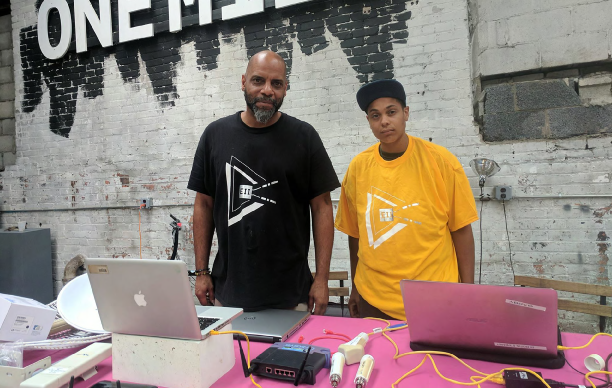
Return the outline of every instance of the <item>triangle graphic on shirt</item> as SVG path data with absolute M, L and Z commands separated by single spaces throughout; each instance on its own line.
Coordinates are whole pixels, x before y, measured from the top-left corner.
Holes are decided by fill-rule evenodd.
M 366 219 L 366 226 L 369 243 L 375 249 L 405 227 L 411 223 L 420 224 L 422 223 L 406 217 L 405 210 L 412 207 L 420 205 L 417 203 L 409 203 L 390 194 L 376 187 L 372 187 L 367 194 L 367 206 L 365 215 Z
M 232 156 L 229 163 L 226 163 L 226 174 L 228 201 L 228 227 L 240 221 L 243 217 L 268 203 L 275 204 L 276 201 L 266 197 L 264 189 L 279 182 L 277 181 L 269 182 L 264 178 L 238 159 Z

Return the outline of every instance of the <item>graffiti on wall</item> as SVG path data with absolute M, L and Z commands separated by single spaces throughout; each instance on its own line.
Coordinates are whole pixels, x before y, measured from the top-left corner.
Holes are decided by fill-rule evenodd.
M 177 34 L 168 32 L 167 3 L 153 0 L 151 9 L 134 14 L 133 24 L 137 25 L 140 18 L 154 21 L 155 36 L 146 40 L 129 42 L 105 48 L 95 44 L 86 52 L 77 54 L 73 48 L 60 60 L 50 60 L 44 57 L 38 45 L 36 24 L 20 30 L 20 50 L 24 83 L 21 105 L 23 113 L 31 113 L 40 104 L 43 94 L 43 84 L 47 86 L 50 97 L 49 125 L 51 132 L 69 138 L 77 108 L 77 99 L 80 89 L 85 98 L 93 99 L 104 94 L 104 63 L 107 58 L 114 57 L 124 83 L 135 83 L 140 77 L 140 58 L 153 87 L 153 91 L 162 108 L 172 108 L 179 97 L 175 82 L 177 65 L 181 62 L 180 47 L 192 42 L 196 52 L 198 69 L 205 72 L 217 68 L 221 42 L 231 43 L 237 34 L 243 34 L 248 58 L 262 49 L 270 49 L 278 53 L 285 59 L 290 77 L 293 54 L 293 41 L 297 40 L 302 54 L 309 55 L 328 47 L 327 31 L 339 40 L 348 63 L 354 70 L 360 83 L 393 77 L 393 45 L 406 43 L 408 38 L 407 23 L 411 16 L 408 2 L 401 0 L 381 0 L 373 2 L 350 2 L 335 0 L 317 1 L 282 9 L 271 8 L 259 15 L 200 26 L 189 17 L 198 11 L 196 5 L 183 8 L 183 30 Z M 58 42 L 60 35 L 59 15 L 51 13 L 49 17 L 49 39 L 51 43 Z M 88 36 L 91 41 L 97 39 L 88 25 Z M 115 4 L 112 17 L 117 18 Z M 225 5 L 213 3 L 213 8 Z M 35 5 L 40 6 L 41 0 Z

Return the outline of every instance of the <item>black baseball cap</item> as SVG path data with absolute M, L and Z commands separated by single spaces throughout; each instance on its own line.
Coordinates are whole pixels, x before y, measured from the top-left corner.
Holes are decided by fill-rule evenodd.
M 359 106 L 362 110 L 367 112 L 367 109 L 372 102 L 379 98 L 389 97 L 394 98 L 402 102 L 406 106 L 406 95 L 403 87 L 401 83 L 395 80 L 386 79 L 372 82 L 362 86 L 358 91 L 356 95 L 357 101 Z

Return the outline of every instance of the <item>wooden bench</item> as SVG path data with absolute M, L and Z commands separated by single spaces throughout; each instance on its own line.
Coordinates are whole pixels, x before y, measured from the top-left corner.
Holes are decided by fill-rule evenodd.
M 538 288 L 550 288 L 561 291 L 598 296 L 600 297 L 600 303 L 596 304 L 583 302 L 579 302 L 565 299 L 559 299 L 557 309 L 595 315 L 600 317 L 599 327 L 601 332 L 605 332 L 606 322 L 606 318 L 612 318 L 612 307 L 606 305 L 606 297 L 612 297 L 612 286 L 599 285 L 555 280 L 534 277 L 522 276 L 514 276 L 514 285 L 526 286 Z
M 344 285 L 344 281 L 348 281 L 348 271 L 330 271 L 329 278 L 330 281 L 339 281 L 339 287 L 329 287 L 329 297 L 340 297 L 340 301 L 342 316 L 344 316 L 344 310 L 345 302 L 344 298 L 349 296 L 349 287 Z M 315 274 L 313 271 L 313 278 Z

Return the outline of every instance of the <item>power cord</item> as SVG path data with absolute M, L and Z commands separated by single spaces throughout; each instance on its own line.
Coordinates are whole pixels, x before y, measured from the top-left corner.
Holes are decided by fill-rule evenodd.
M 142 259 L 142 244 L 141 225 L 141 209 L 146 206 L 145 204 L 141 204 L 139 207 L 139 213 L 138 211 L 139 219 L 139 231 L 140 249 L 139 251 L 140 255 L 140 259 Z
M 610 353 L 607 357 L 604 364 L 604 371 L 609 371 L 609 362 L 612 357 L 612 353 Z M 609 386 L 612 386 L 612 383 L 610 379 L 610 375 L 606 375 L 606 379 Z
M 598 380 L 605 382 L 606 384 L 597 385 L 596 388 L 605 388 L 610 386 L 609 376 L 606 375 L 606 377 L 607 381 L 601 378 L 595 377 L 592 378 Z M 586 376 L 586 374 L 578 370 L 573 366 L 570 364 L 568 360 L 564 357 L 563 353 L 559 353 L 564 359 L 568 366 L 576 372 L 584 376 Z M 566 387 L 573 388 L 577 388 L 581 387 L 580 385 L 576 385 L 561 383 Z M 604 368 L 604 371 L 607 371 L 607 367 L 608 363 L 609 360 L 612 355 L 612 353 L 611 353 L 606 360 Z
M 537 373 L 529 369 L 517 367 L 515 368 L 505 368 L 498 372 L 489 374 L 479 371 L 470 366 L 462 360 L 450 353 L 430 351 L 417 351 L 400 354 L 398 347 L 394 340 L 388 336 L 386 332 L 402 329 L 408 327 L 404 323 L 392 326 L 388 320 L 377 318 L 365 318 L 378 320 L 388 323 L 385 329 L 375 329 L 370 335 L 380 333 L 392 343 L 395 349 L 395 354 L 392 358 L 395 360 L 405 356 L 419 354 L 424 354 L 425 356 L 417 366 L 406 373 L 392 384 L 392 388 L 395 388 L 404 379 L 417 370 L 429 359 L 437 374 L 444 380 L 455 384 L 467 386 L 476 386 L 480 388 L 480 384 L 488 381 L 502 385 L 506 385 L 503 377 L 504 371 L 523 371 L 531 374 L 543 383 L 546 388 L 560 388 L 564 387 L 577 388 L 582 386 L 577 385 L 567 384 L 550 379 L 544 379 Z M 457 381 L 446 377 L 440 372 L 432 356 L 433 355 L 441 355 L 453 358 L 472 371 L 479 375 L 470 377 L 470 383 Z M 577 370 L 568 363 L 572 369 L 584 375 L 586 380 L 591 386 L 591 388 L 605 388 L 611 386 L 609 382 L 609 377 L 612 373 L 607 370 L 608 362 L 612 357 L 611 353 L 606 359 L 603 371 L 595 371 L 585 374 Z M 584 349 L 590 345 L 597 336 L 607 336 L 612 337 L 612 334 L 602 333 L 597 333 L 584 345 L 575 347 L 557 346 L 561 350 Z M 593 378 L 607 383 L 602 385 L 597 386 L 592 382 L 591 377 L 594 374 L 605 374 L 608 381 L 594 377 Z
M 489 200 L 490 199 L 485 199 L 482 185 L 480 188 L 481 191 L 480 196 L 481 205 L 480 210 L 479 222 L 480 244 L 480 254 L 479 273 L 479 277 L 478 284 L 481 284 L 482 271 L 483 251 L 483 245 L 482 224 L 482 220 L 483 204 L 485 200 Z
M 531 370 L 523 368 L 506 368 L 496 373 L 490 374 L 478 371 L 453 354 L 444 352 L 424 351 L 416 351 L 399 354 L 399 348 L 393 339 L 387 335 L 386 331 L 393 331 L 407 328 L 407 324 L 394 325 L 392 326 L 388 320 L 377 318 L 365 318 L 379 320 L 387 323 L 387 328 L 380 330 L 374 330 L 370 335 L 380 333 L 392 343 L 396 351 L 393 359 L 395 360 L 408 355 L 421 354 L 425 355 L 422 361 L 414 368 L 402 376 L 392 384 L 392 388 L 395 388 L 401 381 L 420 368 L 428 358 L 437 374 L 443 379 L 449 382 L 460 385 L 480 387 L 480 384 L 489 381 L 502 385 L 504 384 L 503 375 L 504 370 L 518 370 L 533 374 L 548 388 L 553 388 L 535 372 Z M 480 375 L 471 377 L 471 383 L 461 382 L 448 378 L 441 373 L 437 367 L 432 355 L 441 355 L 451 357 L 455 359 L 472 371 Z
M 514 282 L 515 274 L 513 266 L 513 264 L 511 246 L 508 228 L 506 210 L 505 204 L 505 200 L 502 200 L 503 211 L 504 213 L 505 226 L 508 243 L 509 255 L 510 259 L 510 263 L 513 276 L 513 284 Z
M 211 330 L 210 333 L 212 335 L 234 334 L 236 334 L 243 335 L 246 340 L 247 344 L 247 359 L 246 357 L 247 367 L 249 371 L 251 367 L 250 362 L 250 344 L 248 336 L 244 333 L 245 332 L 235 330 L 231 330 L 220 332 L 215 330 Z M 259 388 L 263 388 L 253 379 L 253 374 L 249 374 L 250 379 L 255 386 Z
M 596 338 L 600 336 L 607 336 L 612 338 L 612 334 L 604 333 L 598 333 L 594 335 L 591 338 L 585 345 L 573 347 L 563 346 L 558 346 L 558 350 L 576 350 L 583 349 L 589 346 L 594 340 Z

